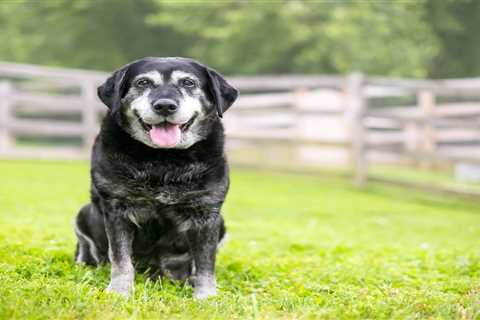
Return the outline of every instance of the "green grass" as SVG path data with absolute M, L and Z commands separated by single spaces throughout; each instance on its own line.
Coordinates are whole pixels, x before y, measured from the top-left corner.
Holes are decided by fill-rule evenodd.
M 362 191 L 354 189 L 347 180 L 326 176 L 299 176 L 249 171 L 233 171 L 231 190 L 224 211 L 231 239 L 220 252 L 217 265 L 218 297 L 202 302 L 193 301 L 190 287 L 167 281 L 152 283 L 137 275 L 135 295 L 127 300 L 103 292 L 109 278 L 108 266 L 98 270 L 73 264 L 74 238 L 72 223 L 76 211 L 88 198 L 88 165 L 84 163 L 40 162 L 5 162 L 0 163 L 0 319 L 124 319 L 157 318 L 172 319 L 310 319 L 369 318 L 373 319 L 450 318 L 472 319 L 480 317 L 480 206 L 376 185 Z
M 420 184 L 433 186 L 439 188 L 444 188 L 455 189 L 474 192 L 480 192 L 480 184 L 471 182 L 461 182 L 456 180 L 453 169 L 434 170 L 420 169 L 415 167 L 399 166 L 386 166 L 374 165 L 369 168 L 369 174 L 375 176 L 389 178 L 401 182 L 420 183 Z

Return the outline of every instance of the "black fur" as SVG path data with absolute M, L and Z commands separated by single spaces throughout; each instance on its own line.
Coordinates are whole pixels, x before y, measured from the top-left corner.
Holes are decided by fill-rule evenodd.
M 129 252 L 137 269 L 149 269 L 152 275 L 164 275 L 181 280 L 192 278 L 193 285 L 199 285 L 195 280 L 195 275 L 213 273 L 217 244 L 225 235 L 224 222 L 220 212 L 229 187 L 228 168 L 224 152 L 224 132 L 219 116 L 232 104 L 237 95 L 236 90 L 230 87 L 219 74 L 192 60 L 184 59 L 165 60 L 154 58 L 147 58 L 131 63 L 113 74 L 99 89 L 99 97 L 110 109 L 104 120 L 94 145 L 91 160 L 91 203 L 83 207 L 78 214 L 76 224 L 78 240 L 76 258 L 78 262 L 95 265 L 112 260 L 121 265 L 125 259 L 122 255 L 123 250 Z M 209 111 L 210 115 L 202 124 L 202 130 L 206 131 L 206 138 L 187 149 L 154 149 L 131 137 L 123 128 L 123 119 L 119 112 L 122 98 L 129 86 L 128 81 L 137 74 L 150 68 L 164 71 L 181 68 L 196 73 L 201 77 L 208 98 L 215 108 Z M 90 249 L 79 255 L 79 246 L 91 247 L 93 242 L 97 257 L 93 257 Z M 115 273 L 112 268 L 112 282 Z M 109 257 L 109 244 L 111 252 Z

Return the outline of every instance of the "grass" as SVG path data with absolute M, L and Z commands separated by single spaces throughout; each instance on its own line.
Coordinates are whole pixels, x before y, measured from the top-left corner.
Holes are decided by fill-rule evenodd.
M 374 185 L 363 191 L 355 190 L 349 182 L 340 178 L 317 176 L 299 176 L 249 171 L 233 171 L 231 190 L 224 211 L 231 239 L 220 252 L 217 265 L 218 297 L 202 302 L 193 301 L 189 286 L 167 281 L 152 283 L 137 275 L 135 296 L 125 299 L 103 292 L 109 278 L 108 266 L 97 270 L 73 264 L 74 236 L 71 225 L 76 211 L 88 198 L 88 165 L 84 163 L 40 162 L 4 162 L 0 163 L 0 319 L 231 319 L 340 319 L 363 318 L 378 319 L 447 318 L 474 319 L 480 317 L 480 208 L 472 204 Z
M 401 182 L 420 183 L 424 185 L 430 185 L 439 188 L 446 188 L 455 189 L 473 192 L 480 192 L 480 184 L 472 182 L 461 182 L 456 180 L 453 168 L 448 170 L 422 170 L 418 168 L 395 166 L 381 166 L 375 165 L 370 167 L 369 172 L 372 175 L 382 177 L 387 177 Z

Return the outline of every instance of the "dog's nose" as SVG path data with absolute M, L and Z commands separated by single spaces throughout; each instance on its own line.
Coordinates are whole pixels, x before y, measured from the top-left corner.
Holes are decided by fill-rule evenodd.
M 177 111 L 178 107 L 177 103 L 173 100 L 169 99 L 159 99 L 154 102 L 152 106 L 154 111 L 158 114 L 162 115 L 163 116 L 167 116 L 172 114 Z

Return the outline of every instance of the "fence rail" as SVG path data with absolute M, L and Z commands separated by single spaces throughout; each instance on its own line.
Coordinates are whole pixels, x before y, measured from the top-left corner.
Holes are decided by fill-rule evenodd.
M 227 135 L 227 148 L 232 162 L 252 165 L 284 165 L 288 167 L 310 167 L 328 165 L 353 167 L 356 184 L 363 185 L 368 181 L 370 165 L 384 162 L 413 164 L 427 167 L 437 164 L 480 163 L 480 78 L 469 79 L 420 80 L 373 77 L 355 73 L 343 76 L 294 75 L 290 76 L 252 76 L 230 77 L 229 81 L 242 92 L 240 98 L 224 117 Z M 67 69 L 8 63 L 0 63 L 0 158 L 44 158 L 83 159 L 88 158 L 91 146 L 99 127 L 99 122 L 106 109 L 96 97 L 96 87 L 104 81 L 109 74 L 103 72 Z
M 394 87 L 400 91 L 404 92 L 403 96 L 414 102 L 410 104 L 385 103 L 378 105 L 366 98 L 365 109 L 355 122 L 366 133 L 361 137 L 354 137 L 361 146 L 359 157 L 364 164 L 355 171 L 355 180 L 359 186 L 365 185 L 369 178 L 375 181 L 390 181 L 400 184 L 412 186 L 412 184 L 396 180 L 383 176 L 378 176 L 370 174 L 369 166 L 375 164 L 371 156 L 380 154 L 392 156 L 397 161 L 403 161 L 421 168 L 429 168 L 441 166 L 455 166 L 467 164 L 474 172 L 480 172 L 480 79 L 414 80 L 394 80 L 382 78 L 367 78 L 364 83 L 367 87 L 372 85 Z M 455 193 L 480 196 L 480 192 L 470 190 L 462 186 L 448 189 Z M 386 101 L 398 99 L 399 95 L 391 96 L 385 96 Z M 430 185 L 430 188 L 445 191 L 444 187 Z M 427 186 L 421 185 L 422 190 Z

